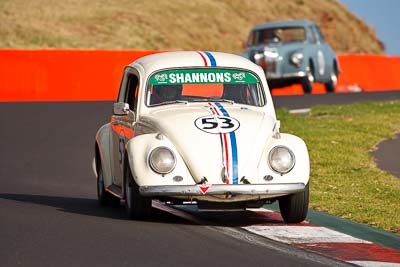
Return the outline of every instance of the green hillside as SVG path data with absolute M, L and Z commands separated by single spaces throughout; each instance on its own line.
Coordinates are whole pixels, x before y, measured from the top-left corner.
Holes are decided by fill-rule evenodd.
M 189 49 L 212 50 L 238 53 L 242 51 L 242 43 L 251 27 L 255 24 L 276 20 L 293 19 L 309 19 L 318 23 L 332 47 L 339 53 L 383 53 L 383 44 L 378 40 L 374 31 L 335 0 L 295 0 L 291 1 L 271 0 L 233 1 L 225 0 L 218 1 L 208 0 L 195 1 L 173 0 L 169 1 L 115 0 L 0 0 L 0 48 L 73 48 L 108 49 Z

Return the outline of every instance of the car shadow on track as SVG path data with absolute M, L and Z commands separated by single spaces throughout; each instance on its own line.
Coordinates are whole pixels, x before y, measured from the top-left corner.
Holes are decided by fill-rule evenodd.
M 259 209 L 251 209 L 244 211 L 218 211 L 210 212 L 200 211 L 194 206 L 188 206 L 176 205 L 175 208 L 189 213 L 195 216 L 200 219 L 205 224 L 209 225 L 210 223 L 215 226 L 236 227 L 244 227 L 252 225 L 277 226 L 283 226 L 288 224 L 284 222 L 283 218 L 279 212 L 275 212 L 271 210 Z M 301 223 L 295 224 L 289 224 L 292 226 L 297 226 L 312 225 L 305 221 Z
M 49 196 L 43 195 L 21 194 L 12 194 L 0 193 L 0 200 L 3 199 L 16 201 L 20 202 L 47 206 L 56 208 L 58 211 L 82 215 L 92 216 L 118 220 L 128 220 L 123 203 L 115 207 L 107 206 L 104 207 L 99 205 L 96 199 L 73 197 Z M 147 221 L 154 223 L 181 224 L 190 225 L 195 224 L 191 222 L 169 213 L 155 208 L 153 206 L 152 215 Z
M 175 209 L 192 215 L 199 220 L 193 220 L 185 216 L 172 212 L 172 213 L 156 207 L 153 205 L 151 217 L 145 221 L 155 223 L 191 225 L 198 224 L 210 226 L 241 227 L 251 225 L 285 225 L 279 213 L 275 212 L 256 211 L 250 210 L 239 212 L 199 212 L 195 206 L 174 206 Z M 51 196 L 27 194 L 12 194 L 0 193 L 0 199 L 4 199 L 33 204 L 54 207 L 58 211 L 82 215 L 99 217 L 117 220 L 128 220 L 125 210 L 123 202 L 119 205 L 114 207 L 110 206 L 99 206 L 96 199 L 73 197 Z

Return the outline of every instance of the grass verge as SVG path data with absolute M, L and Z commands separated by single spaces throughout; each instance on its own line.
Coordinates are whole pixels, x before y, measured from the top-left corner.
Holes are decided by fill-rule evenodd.
M 376 227 L 388 231 L 400 233 L 400 180 L 392 175 L 377 168 L 375 161 L 369 152 L 375 150 L 377 144 L 384 140 L 394 137 L 395 133 L 400 132 L 400 100 L 381 103 L 360 103 L 349 105 L 327 106 L 315 106 L 306 116 L 302 116 L 289 114 L 287 110 L 281 109 L 277 110 L 277 116 L 282 122 L 282 132 L 292 133 L 304 139 L 309 149 L 311 169 L 310 184 L 310 207 L 315 210 L 324 211 L 337 216 Z

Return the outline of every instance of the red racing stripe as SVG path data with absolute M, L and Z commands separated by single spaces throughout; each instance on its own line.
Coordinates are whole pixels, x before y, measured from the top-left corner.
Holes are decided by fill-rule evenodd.
M 204 65 L 207 66 L 208 66 L 207 61 L 206 59 L 200 51 L 197 51 L 197 52 L 202 58 L 204 62 Z
M 217 109 L 210 103 L 208 104 L 211 106 L 218 116 L 220 115 Z
M 229 161 L 229 154 L 227 142 L 227 138 L 226 134 L 221 134 L 223 137 L 223 147 L 222 149 L 226 152 L 224 153 L 225 157 L 225 164 L 227 176 L 225 183 L 228 184 L 230 183 Z M 214 111 L 217 116 L 219 116 L 221 115 L 217 108 L 210 102 L 208 102 L 208 104 Z
M 224 143 L 225 149 L 226 165 L 227 178 L 226 179 L 226 184 L 229 184 L 230 179 L 229 166 L 229 159 L 228 150 L 226 134 L 223 134 Z

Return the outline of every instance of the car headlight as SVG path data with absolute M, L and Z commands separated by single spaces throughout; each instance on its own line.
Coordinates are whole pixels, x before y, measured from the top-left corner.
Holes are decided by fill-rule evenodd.
M 270 151 L 269 156 L 269 164 L 272 169 L 276 172 L 282 174 L 288 173 L 288 172 L 292 170 L 295 164 L 295 157 L 293 152 L 288 148 L 284 146 L 276 146 Z
M 169 173 L 175 168 L 176 164 L 176 158 L 174 154 L 169 148 L 165 147 L 158 147 L 151 151 L 151 152 L 149 156 L 149 164 L 153 171 L 154 171 L 160 174 L 167 174 Z
M 292 54 L 290 58 L 292 64 L 296 66 L 296 67 L 300 67 L 302 63 L 304 56 L 303 54 L 299 52 L 296 52 Z
M 254 56 L 254 61 L 257 65 L 258 64 L 264 59 L 264 54 L 262 53 L 255 53 Z

